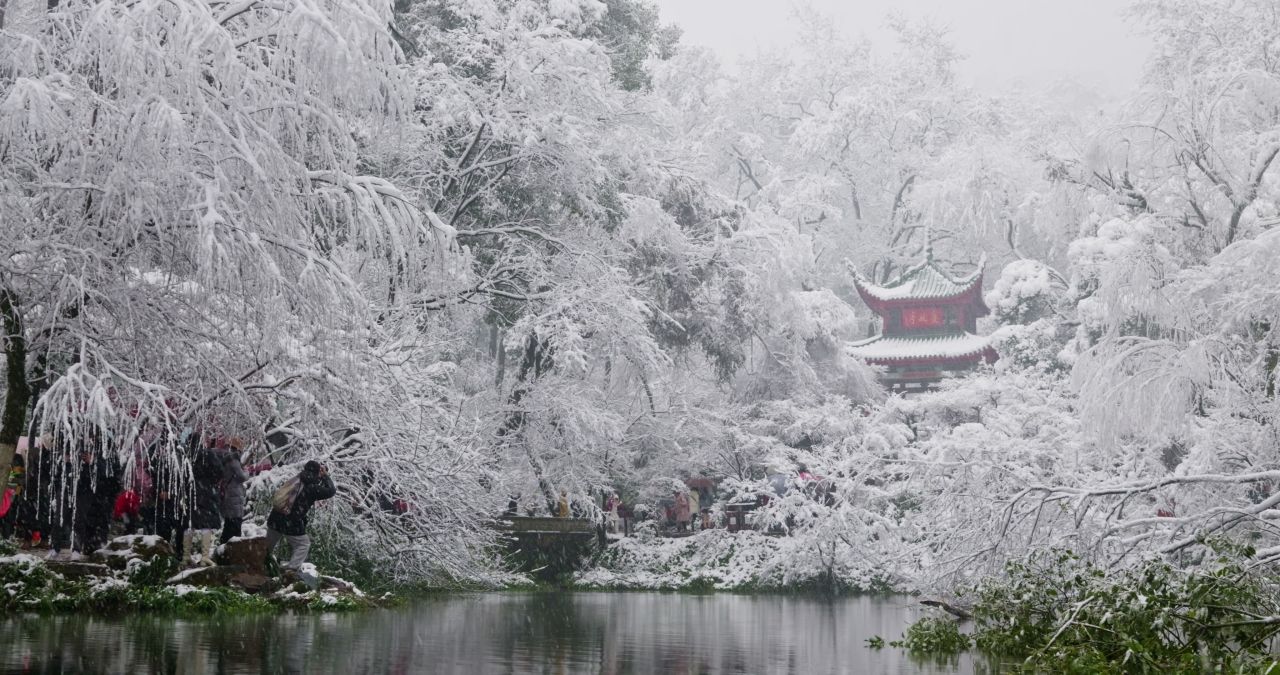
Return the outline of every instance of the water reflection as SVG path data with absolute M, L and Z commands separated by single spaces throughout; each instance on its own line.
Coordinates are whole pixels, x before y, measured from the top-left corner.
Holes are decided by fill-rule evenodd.
M 6 672 L 52 673 L 89 672 L 126 673 L 458 673 L 605 674 L 656 673 L 695 674 L 742 673 L 970 673 L 974 669 L 967 657 L 950 663 L 915 662 L 895 648 L 872 652 L 864 641 L 873 634 L 895 639 L 919 613 L 909 599 L 851 598 L 834 600 L 773 596 L 692 596 L 644 593 L 497 593 L 440 597 L 395 610 L 339 615 L 298 615 L 190 620 L 137 617 L 110 620 L 81 617 L 16 617 L 0 622 L 0 667 Z

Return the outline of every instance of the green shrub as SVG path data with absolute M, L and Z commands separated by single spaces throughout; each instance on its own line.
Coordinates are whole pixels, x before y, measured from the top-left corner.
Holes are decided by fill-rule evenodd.
M 957 654 L 971 648 L 971 637 L 960 631 L 959 622 L 945 617 L 924 617 L 910 625 L 902 640 L 891 642 L 892 646 L 903 648 L 914 654 L 936 656 Z
M 1280 615 L 1280 603 L 1272 579 L 1244 565 L 1252 551 L 1223 548 L 1220 557 L 1194 570 L 1177 569 L 1162 561 L 1151 560 L 1128 570 L 1108 574 L 1069 551 L 1054 551 L 1008 565 L 1006 579 L 984 581 L 975 590 L 976 645 L 985 652 L 1018 659 L 1028 671 L 1109 673 L 1137 673 L 1266 672 L 1274 663 L 1267 647 L 1280 628 L 1280 623 L 1268 618 Z
M 131 585 L 138 586 L 157 587 L 163 585 L 165 581 L 174 575 L 178 570 L 177 559 L 167 555 L 158 555 L 147 561 L 135 561 L 128 569 L 128 578 Z
M 8 611 L 29 608 L 37 608 L 45 604 L 58 593 L 66 588 L 67 582 L 38 562 L 28 564 L 24 561 L 0 565 L 0 607 Z
M 339 540 L 322 531 L 312 537 L 313 546 L 309 554 L 309 562 L 313 563 L 321 572 L 336 575 L 351 582 L 363 590 L 371 592 L 379 592 L 392 589 L 392 584 L 373 559 L 368 556 L 368 552 L 351 547 L 339 547 Z M 276 576 L 281 572 L 274 558 L 270 562 L 276 566 L 268 571 Z
M 265 612 L 273 609 L 271 602 L 264 597 L 251 595 L 234 589 L 216 587 L 189 592 L 177 598 L 179 602 L 177 607 L 179 611 L 202 614 L 209 614 L 225 612 L 240 613 Z

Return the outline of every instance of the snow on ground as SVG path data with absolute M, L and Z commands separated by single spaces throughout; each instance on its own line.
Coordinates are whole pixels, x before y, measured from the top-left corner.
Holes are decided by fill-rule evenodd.
M 190 593 L 201 593 L 205 592 L 205 589 L 187 584 L 177 584 L 170 587 L 175 596 L 184 596 Z
M 14 566 L 22 568 L 26 573 L 30 573 L 31 570 L 43 563 L 43 561 L 37 557 L 29 554 L 21 553 L 13 555 L 0 557 L 0 566 Z
M 233 537 L 230 541 L 235 541 L 265 537 L 267 534 L 267 528 L 261 524 L 253 522 L 245 522 L 242 526 L 242 535 L 238 537 Z
M 125 589 L 131 586 L 126 580 L 110 577 L 97 579 L 90 587 L 90 593 L 96 594 L 115 589 Z

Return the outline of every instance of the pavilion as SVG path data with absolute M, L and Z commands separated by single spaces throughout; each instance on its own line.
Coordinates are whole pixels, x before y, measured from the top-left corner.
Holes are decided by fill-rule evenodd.
M 857 290 L 865 304 L 881 318 L 882 333 L 868 339 L 848 344 L 848 352 L 870 364 L 885 367 L 881 382 L 892 392 L 916 392 L 932 389 L 944 378 L 968 371 L 983 363 L 992 363 L 999 357 L 986 336 L 975 335 L 977 319 L 990 313 L 982 298 L 982 278 L 985 256 L 974 272 L 964 277 L 954 277 L 935 264 L 930 246 L 922 262 L 904 271 L 897 279 L 883 286 L 871 283 L 850 265 Z

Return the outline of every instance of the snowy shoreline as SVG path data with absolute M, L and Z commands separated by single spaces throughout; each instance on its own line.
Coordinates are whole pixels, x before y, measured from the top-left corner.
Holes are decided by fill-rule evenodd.
M 631 538 L 620 540 L 599 556 L 595 566 L 574 576 L 574 589 L 609 590 L 697 591 L 782 593 L 810 591 L 833 592 L 883 592 L 892 590 L 892 584 L 879 570 L 842 564 L 829 567 L 810 553 L 802 540 L 770 536 L 757 532 L 730 532 L 716 529 L 677 539 L 656 538 L 645 540 Z
M 145 559 L 135 556 L 119 569 L 88 561 L 50 560 L 26 553 L 0 556 L 0 609 L 6 613 L 86 613 L 110 615 L 132 613 L 208 614 L 222 612 L 321 611 L 340 611 L 385 606 L 394 600 L 390 595 L 369 599 L 354 585 L 339 579 L 318 574 L 310 583 L 301 580 L 248 590 L 236 585 L 235 567 L 192 568 L 173 574 L 172 559 L 161 556 Z

